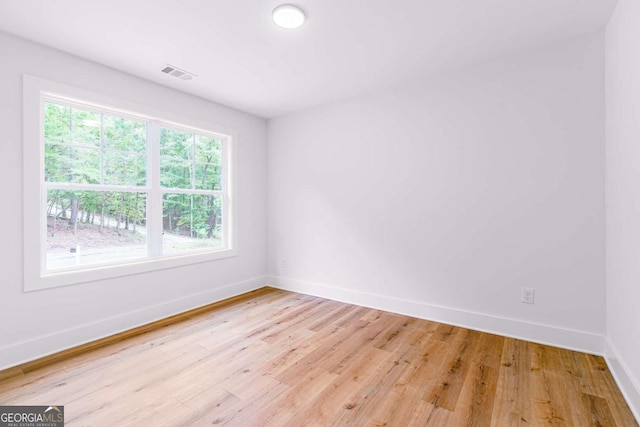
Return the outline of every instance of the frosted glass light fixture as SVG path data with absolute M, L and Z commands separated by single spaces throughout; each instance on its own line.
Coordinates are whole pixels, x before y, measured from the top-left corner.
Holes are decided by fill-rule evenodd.
M 306 17 L 304 11 L 300 7 L 290 4 L 282 4 L 273 10 L 272 14 L 274 22 L 279 26 L 286 29 L 295 29 L 300 27 L 305 21 Z

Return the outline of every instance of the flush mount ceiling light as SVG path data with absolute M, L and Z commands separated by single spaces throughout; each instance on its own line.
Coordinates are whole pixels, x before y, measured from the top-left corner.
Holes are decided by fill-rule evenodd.
M 300 7 L 290 4 L 282 4 L 274 9 L 272 13 L 273 21 L 279 26 L 286 29 L 295 29 L 300 27 L 305 21 L 306 17 L 304 11 Z

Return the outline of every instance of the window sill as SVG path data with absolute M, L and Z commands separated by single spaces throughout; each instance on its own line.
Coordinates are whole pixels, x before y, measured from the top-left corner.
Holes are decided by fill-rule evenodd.
M 144 258 L 127 263 L 91 266 L 84 268 L 54 272 L 49 272 L 42 274 L 35 269 L 30 271 L 25 270 L 24 285 L 24 291 L 27 292 L 109 279 L 158 271 L 223 259 L 237 256 L 237 250 L 233 249 L 192 253 L 181 255 L 170 255 Z

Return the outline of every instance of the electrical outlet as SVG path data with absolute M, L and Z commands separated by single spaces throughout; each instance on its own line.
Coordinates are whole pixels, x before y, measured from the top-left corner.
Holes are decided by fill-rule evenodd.
M 521 301 L 522 303 L 533 304 L 534 304 L 534 289 L 530 288 L 522 288 L 522 292 Z
M 287 258 L 283 258 L 281 264 L 283 269 L 287 269 L 288 267 L 288 262 Z

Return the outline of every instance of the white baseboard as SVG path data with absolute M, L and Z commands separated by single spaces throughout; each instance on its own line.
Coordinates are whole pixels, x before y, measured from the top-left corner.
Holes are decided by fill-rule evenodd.
M 244 281 L 231 284 L 201 293 L 187 296 L 119 315 L 103 319 L 99 321 L 85 324 L 51 334 L 12 344 L 0 348 L 0 370 L 5 369 L 99 339 L 109 336 L 202 306 L 264 287 L 266 282 L 266 276 L 261 276 Z
M 270 286 L 277 288 L 321 297 L 362 306 L 374 308 L 401 314 L 500 335 L 598 355 L 604 355 L 604 336 L 581 331 L 528 322 L 516 319 L 502 317 L 447 307 L 434 305 L 423 302 L 400 299 L 389 296 L 368 293 L 342 288 L 281 277 L 269 276 L 268 281 Z
M 636 419 L 640 424 L 640 382 L 632 376 L 628 367 L 611 341 L 607 338 L 605 341 L 605 358 L 608 366 L 616 382 L 627 402 Z

